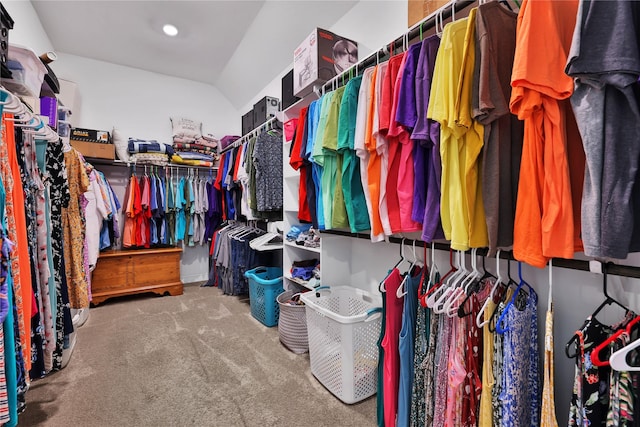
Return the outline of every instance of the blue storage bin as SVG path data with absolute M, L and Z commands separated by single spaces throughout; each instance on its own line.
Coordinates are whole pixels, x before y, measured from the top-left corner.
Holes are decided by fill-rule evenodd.
M 261 266 L 245 272 L 245 276 L 249 282 L 249 290 L 251 314 L 256 319 L 268 327 L 276 326 L 278 324 L 279 312 L 279 306 L 277 300 L 277 296 L 284 291 L 283 286 L 282 273 L 282 269 L 278 267 L 265 267 Z

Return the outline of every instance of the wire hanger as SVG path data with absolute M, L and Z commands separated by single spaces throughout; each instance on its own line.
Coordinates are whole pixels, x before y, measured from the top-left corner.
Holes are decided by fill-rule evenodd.
M 615 304 L 617 305 L 625 311 L 625 315 L 632 311 L 627 307 L 613 298 L 608 293 L 608 288 L 607 279 L 608 271 L 607 273 L 608 264 L 606 263 L 602 265 L 603 279 L 603 292 L 605 299 L 587 319 L 581 329 L 584 330 L 603 308 L 608 305 Z M 571 337 L 571 339 L 565 344 L 565 355 L 570 358 L 575 358 L 578 353 L 571 354 L 570 349 L 575 343 L 576 347 L 579 340 L 578 332 Z

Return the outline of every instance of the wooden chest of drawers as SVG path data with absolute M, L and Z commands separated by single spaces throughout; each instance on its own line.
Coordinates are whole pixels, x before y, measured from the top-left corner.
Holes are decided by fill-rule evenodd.
M 92 275 L 92 302 L 95 306 L 112 297 L 149 292 L 158 294 L 181 295 L 183 291 L 183 284 L 180 278 L 180 261 L 182 249 L 178 248 L 162 248 L 160 249 L 132 250 L 106 251 L 101 253 Z

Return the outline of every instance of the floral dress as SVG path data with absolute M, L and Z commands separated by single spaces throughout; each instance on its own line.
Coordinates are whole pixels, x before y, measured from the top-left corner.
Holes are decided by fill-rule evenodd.
M 88 285 L 84 268 L 85 263 L 84 256 L 85 226 L 85 219 L 81 207 L 83 195 L 88 189 L 90 182 L 85 168 L 76 151 L 72 149 L 64 154 L 65 163 L 70 195 L 69 206 L 63 209 L 62 215 L 64 236 L 64 252 L 65 266 L 70 304 L 72 308 L 89 308 Z
M 591 353 L 595 347 L 606 339 L 613 332 L 612 328 L 601 323 L 596 318 L 589 318 L 581 329 L 575 332 L 578 337 L 578 350 L 576 358 L 576 365 L 573 392 L 571 400 L 568 425 L 579 427 L 598 427 L 605 426 L 609 403 L 609 387 L 610 367 L 598 367 L 593 365 L 591 361 Z
M 64 342 L 64 335 L 72 332 L 72 326 L 68 303 L 69 304 L 63 252 L 62 211 L 68 206 L 70 197 L 62 144 L 58 143 L 47 144 L 46 151 L 46 169 L 49 181 L 51 236 L 51 248 L 53 263 L 53 273 L 56 290 L 55 342 L 55 349 L 53 355 L 53 369 L 57 370 L 62 368 L 62 357 Z M 67 316 L 67 322 L 64 321 Z
M 537 295 L 532 291 L 527 295 L 526 304 L 522 310 L 518 309 L 516 302 L 507 309 L 503 348 L 504 355 L 503 364 L 503 385 L 500 396 L 502 404 L 502 414 L 501 423 L 502 427 L 521 426 L 539 426 L 541 393 L 539 371 L 539 359 L 537 317 Z M 516 298 L 520 297 L 525 290 L 520 291 Z

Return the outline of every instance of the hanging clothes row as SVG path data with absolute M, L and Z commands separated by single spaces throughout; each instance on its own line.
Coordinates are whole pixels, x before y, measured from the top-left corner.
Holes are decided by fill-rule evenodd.
M 117 235 L 113 222 L 117 216 L 118 203 L 108 182 L 74 149 L 27 109 L 17 97 L 0 87 L 0 110 L 2 114 L 2 128 L 0 146 L 0 281 L 0 367 L 0 405 L 0 423 L 9 426 L 18 425 L 18 413 L 25 409 L 24 395 L 32 381 L 63 367 L 63 354 L 70 351 L 69 335 L 74 331 L 69 308 L 87 308 L 90 300 L 90 267 L 100 246 L 100 236 Z
M 507 7 L 513 3 L 492 1 L 471 10 L 466 18 L 457 13 L 453 22 L 438 28 L 436 34 L 391 55 L 389 59 L 352 76 L 346 85 L 324 94 L 300 113 L 289 163 L 301 172 L 300 219 L 309 221 L 320 229 L 347 229 L 353 232 L 370 231 L 373 242 L 400 232 L 421 231 L 422 239 L 428 242 L 445 237 L 457 251 L 488 246 L 491 252 L 512 247 L 516 258 L 536 267 L 544 267 L 550 258 L 573 258 L 574 253 L 584 250 L 587 255 L 622 258 L 639 246 L 633 212 L 636 204 L 635 178 L 640 153 L 609 142 L 640 133 L 616 122 L 636 123 L 637 105 L 636 87 L 639 74 L 633 58 L 623 70 L 632 70 L 617 82 L 611 75 L 621 72 L 614 58 L 601 57 L 610 42 L 627 50 L 638 33 L 633 18 L 639 13 L 634 2 L 614 1 L 602 16 L 625 17 L 607 37 L 594 36 L 599 25 L 586 18 L 605 5 L 599 2 L 524 1 L 518 14 Z M 614 116 L 611 133 L 593 125 Z M 602 111 L 605 99 L 614 101 L 615 112 Z M 600 109 L 584 108 L 594 102 Z M 548 46 L 549 55 L 537 47 Z
M 271 252 L 263 252 L 255 250 L 249 245 L 251 241 L 265 234 L 265 231 L 254 226 L 232 222 L 215 231 L 212 242 L 212 266 L 208 282 L 203 286 L 217 286 L 227 295 L 246 295 L 249 291 L 248 281 L 243 273 L 260 265 L 274 265 Z
M 640 426 L 640 417 L 638 410 L 640 403 L 638 361 L 638 353 L 634 350 L 638 345 L 640 317 L 607 293 L 607 265 L 603 270 L 604 301 L 585 321 L 565 346 L 565 352 L 568 357 L 575 359 L 574 383 L 569 412 L 569 425 L 582 426 L 586 425 L 601 426 Z M 612 325 L 602 323 L 596 316 L 607 306 L 614 306 L 619 308 L 621 312 L 620 320 Z
M 198 171 L 188 170 L 187 176 L 174 175 L 173 168 L 161 170 L 151 166 L 151 174 L 146 173 L 146 165 L 144 174 L 138 178 L 134 168 L 130 177 L 125 195 L 124 208 L 125 213 L 122 246 L 126 248 L 145 247 L 175 246 L 182 242 L 187 246 L 204 245 L 209 243 L 214 231 L 221 222 L 221 213 L 220 193 L 215 187 L 211 169 L 208 177 L 200 176 Z
M 503 279 L 498 257 L 495 275 L 478 265 L 476 252 L 472 251 L 469 269 L 464 253 L 451 254 L 451 269 L 441 277 L 433 255 L 428 270 L 416 255 L 414 245 L 413 256 L 405 256 L 402 243 L 400 260 L 379 285 L 383 296 L 383 324 L 379 341 L 378 398 L 378 426 L 451 426 L 540 425 L 541 416 L 556 416 L 540 409 L 543 385 L 538 365 L 537 294 L 523 278 L 519 262 L 519 282 L 511 278 L 511 264 L 509 260 L 507 277 Z M 545 389 L 546 396 L 553 402 L 552 389 Z M 545 362 L 545 371 L 552 368 Z
M 224 220 L 282 220 L 283 196 L 283 181 L 282 132 L 278 121 L 272 120 L 269 129 L 263 129 L 243 145 L 235 146 L 221 155 L 220 165 L 216 179 L 216 188 L 222 192 L 222 214 Z

